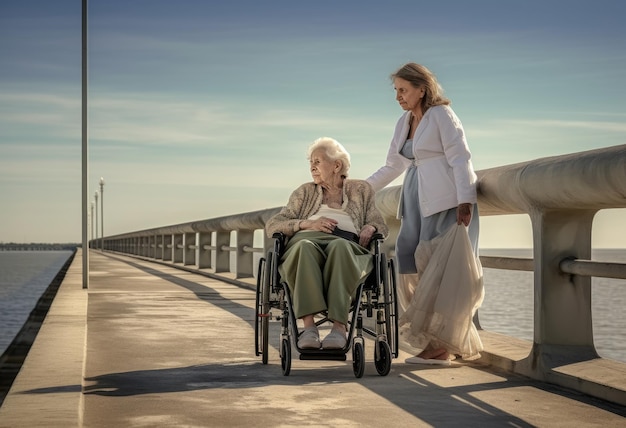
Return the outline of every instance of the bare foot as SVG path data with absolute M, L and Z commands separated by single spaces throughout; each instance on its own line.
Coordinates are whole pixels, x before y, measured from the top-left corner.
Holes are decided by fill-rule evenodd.
M 445 360 L 451 359 L 450 358 L 450 354 L 446 351 L 444 349 L 444 352 L 436 356 L 430 358 L 434 359 Z
M 429 349 L 428 348 L 424 350 L 419 354 L 417 356 L 424 359 L 433 359 L 446 360 L 449 358 L 449 354 L 445 348 Z

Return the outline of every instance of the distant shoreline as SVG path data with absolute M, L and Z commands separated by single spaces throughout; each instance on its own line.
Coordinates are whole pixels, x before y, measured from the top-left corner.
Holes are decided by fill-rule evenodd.
M 0 251 L 72 251 L 81 246 L 80 244 L 72 243 L 6 243 L 0 243 Z

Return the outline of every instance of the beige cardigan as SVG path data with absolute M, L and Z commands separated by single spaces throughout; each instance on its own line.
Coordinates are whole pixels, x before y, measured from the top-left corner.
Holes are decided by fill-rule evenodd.
M 269 219 L 264 226 L 268 237 L 272 237 L 274 233 L 281 232 L 289 238 L 300 230 L 300 222 L 307 219 L 318 211 L 322 203 L 323 195 L 322 187 L 311 181 L 300 186 L 293 191 L 286 206 L 278 213 Z M 356 230 L 360 231 L 365 225 L 370 225 L 376 228 L 376 232 L 386 237 L 388 233 L 388 228 L 375 205 L 375 194 L 370 184 L 363 180 L 345 179 L 343 187 L 344 209 L 353 220 Z

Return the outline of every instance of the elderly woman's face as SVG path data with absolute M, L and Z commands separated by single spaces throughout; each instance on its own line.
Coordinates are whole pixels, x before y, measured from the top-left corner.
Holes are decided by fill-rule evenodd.
M 418 88 L 414 87 L 411 83 L 404 79 L 400 78 L 394 78 L 394 86 L 396 93 L 396 99 L 404 110 L 413 110 L 417 108 L 421 105 L 421 101 L 425 93 L 425 88 L 422 86 Z
M 311 153 L 310 161 L 310 170 L 313 180 L 316 184 L 331 183 L 336 174 L 338 174 L 341 168 L 341 161 L 333 161 L 328 158 L 324 150 L 316 150 Z

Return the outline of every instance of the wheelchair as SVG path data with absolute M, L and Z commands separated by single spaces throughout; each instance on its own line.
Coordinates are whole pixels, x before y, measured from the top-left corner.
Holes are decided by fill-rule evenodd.
M 370 247 L 375 262 L 372 271 L 358 287 L 351 304 L 348 325 L 348 340 L 343 349 L 302 349 L 297 346 L 299 334 L 297 321 L 292 309 L 290 290 L 287 285 L 280 277 L 278 267 L 286 246 L 286 236 L 277 232 L 273 235 L 274 243 L 265 256 L 259 260 L 257 276 L 255 327 L 255 356 L 261 356 L 263 365 L 268 363 L 270 320 L 280 321 L 279 352 L 283 376 L 287 376 L 291 373 L 292 345 L 298 351 L 300 360 L 328 360 L 345 361 L 347 352 L 352 351 L 353 371 L 356 378 L 362 378 L 365 370 L 365 345 L 364 334 L 374 338 L 374 365 L 379 375 L 385 376 L 390 372 L 392 359 L 398 357 L 398 318 L 395 269 L 394 260 L 386 257 L 385 253 L 381 251 L 382 235 L 374 234 Z M 324 312 L 315 318 L 317 326 L 327 323 L 332 323 Z

